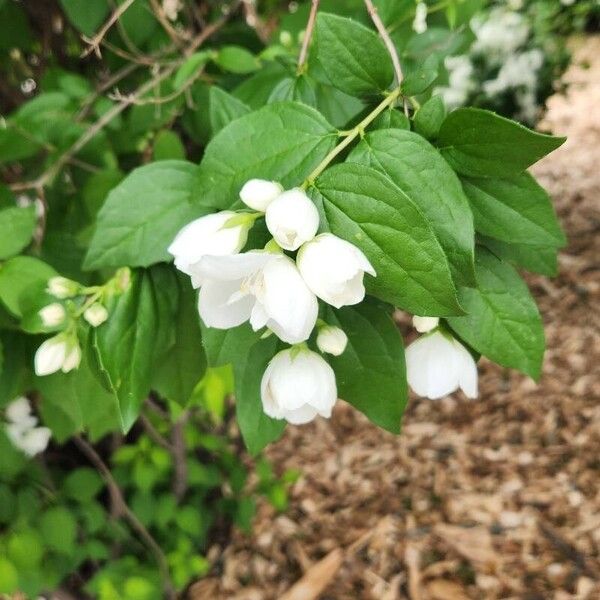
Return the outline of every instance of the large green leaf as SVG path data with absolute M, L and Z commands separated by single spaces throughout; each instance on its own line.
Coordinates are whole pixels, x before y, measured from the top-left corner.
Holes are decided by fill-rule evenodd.
M 556 246 L 544 246 L 525 244 L 518 244 L 506 242 L 480 235 L 478 239 L 480 243 L 490 250 L 497 256 L 523 269 L 551 277 L 556 276 L 558 269 L 558 251 Z
M 443 250 L 425 217 L 409 197 L 378 171 L 357 163 L 345 163 L 330 168 L 319 177 L 310 191 L 322 214 L 322 227 L 358 246 L 366 255 L 377 272 L 377 277 L 366 276 L 367 290 L 373 295 L 413 313 L 421 315 L 450 315 L 461 314 L 448 262 Z
M 170 259 L 167 248 L 181 227 L 195 218 L 203 214 L 203 210 L 192 202 L 193 183 L 198 167 L 185 161 L 160 161 L 136 169 L 110 192 L 98 215 L 97 226 L 84 262 L 84 268 L 89 270 L 125 266 L 146 266 Z
M 70 22 L 82 33 L 87 36 L 92 36 L 93 34 L 110 12 L 110 6 L 108 0 L 87 0 L 83 2 L 80 0 L 60 0 L 60 3 Z
M 0 210 L 0 259 L 5 259 L 18 253 L 29 244 L 33 235 L 36 223 L 35 206 L 23 207 L 11 207 Z
M 333 86 L 346 93 L 353 95 L 368 95 L 385 91 L 392 82 L 394 75 L 392 63 L 384 44 L 375 32 L 353 20 L 327 13 L 318 13 L 315 31 L 315 46 L 313 51 L 328 80 Z
M 420 136 L 412 132 L 398 129 L 376 131 L 365 136 L 349 157 L 349 161 L 358 162 L 372 167 L 385 175 L 418 207 L 428 220 L 442 247 L 448 258 L 454 278 L 458 283 L 468 285 L 474 283 L 474 238 L 473 217 L 457 176 L 441 157 L 436 149 Z
M 389 308 L 372 301 L 366 301 L 356 306 L 348 307 L 338 310 L 328 307 L 325 319 L 330 324 L 335 324 L 342 328 L 348 337 L 348 344 L 343 354 L 337 357 L 327 357 L 336 374 L 339 396 L 361 411 L 374 423 L 393 433 L 400 432 L 401 419 L 407 400 L 407 388 L 404 349 L 401 336 L 391 317 Z
M 213 136 L 234 120 L 250 112 L 250 108 L 240 100 L 220 88 L 216 86 L 211 86 L 209 93 L 209 119 Z
M 460 300 L 467 313 L 466 316 L 449 318 L 448 322 L 454 331 L 473 348 L 496 363 L 522 371 L 535 379 L 539 378 L 544 350 L 544 335 L 542 321 L 535 303 L 526 285 L 513 268 L 482 248 L 477 251 L 476 264 L 477 289 L 464 288 L 460 289 Z
M 203 339 L 210 367 L 216 367 L 232 363 L 234 370 L 236 398 L 236 412 L 238 424 L 247 447 L 252 454 L 257 454 L 269 443 L 279 438 L 285 428 L 285 421 L 272 419 L 263 412 L 260 394 L 260 382 L 268 363 L 277 351 L 278 342 L 274 335 L 261 341 L 258 334 L 251 329 L 249 325 L 245 324 L 233 329 L 221 330 L 203 327 Z
M 523 173 L 509 178 L 463 178 L 463 186 L 472 208 L 477 231 L 487 236 L 509 243 L 559 247 L 565 245 L 565 236 L 561 230 L 548 195 L 529 173 Z
M 440 130 L 438 142 L 443 155 L 453 168 L 461 174 L 478 177 L 506 177 L 520 173 L 565 142 L 566 138 L 549 136 L 535 132 L 515 122 L 489 111 L 473 108 L 461 108 L 450 113 L 443 122 Z
M 207 146 L 200 168 L 194 197 L 204 206 L 223 209 L 239 203 L 239 192 L 244 183 L 252 178 L 262 178 L 280 181 L 287 188 L 301 183 L 334 146 L 337 136 L 332 126 L 314 109 L 299 103 L 284 102 L 272 104 L 235 120 L 219 132 Z

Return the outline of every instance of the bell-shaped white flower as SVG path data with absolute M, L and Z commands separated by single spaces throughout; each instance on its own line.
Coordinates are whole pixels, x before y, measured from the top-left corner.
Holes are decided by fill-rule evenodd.
M 6 410 L 6 417 L 8 421 L 5 430 L 13 445 L 29 456 L 33 456 L 45 450 L 51 435 L 50 429 L 43 427 L 36 427 L 38 421 L 36 417 L 31 414 L 31 407 L 27 398 L 21 397 L 10 403 Z
M 376 272 L 362 251 L 352 244 L 330 233 L 323 233 L 301 247 L 297 257 L 297 263 L 301 274 L 309 288 L 320 298 L 329 304 L 337 308 L 347 305 L 353 305 L 363 301 L 365 294 L 365 288 L 363 282 L 364 272 L 376 277 Z
M 407 347 L 406 352 L 407 380 L 410 386 L 417 395 L 433 399 L 439 399 L 461 388 L 468 398 L 476 398 L 478 394 L 478 377 L 476 363 L 469 351 L 457 340 L 449 335 L 438 330 L 420 337 Z
M 426 317 L 414 315 L 412 320 L 414 328 L 421 333 L 426 333 L 434 329 L 438 326 L 439 322 L 439 317 Z
M 97 327 L 103 323 L 108 319 L 108 311 L 102 304 L 98 303 L 93 303 L 90 307 L 86 309 L 83 315 L 85 320 L 93 327 Z
M 62 333 L 48 339 L 42 343 L 36 352 L 34 359 L 34 368 L 36 375 L 43 376 L 51 374 L 60 370 L 66 373 L 78 367 L 81 360 L 81 351 L 76 337 L 65 333 Z
M 198 262 L 205 255 L 219 256 L 235 254 L 241 250 L 247 241 L 248 232 L 252 224 L 252 218 L 245 219 L 233 211 L 222 211 L 193 220 L 181 229 L 169 247 L 168 252 L 174 256 L 175 266 L 181 271 L 189 275 L 191 274 L 191 266 Z
M 45 327 L 55 327 L 59 325 L 64 321 L 66 314 L 64 307 L 59 303 L 52 303 L 42 308 L 38 313 Z
M 260 179 L 251 179 L 245 183 L 240 192 L 240 198 L 246 205 L 254 210 L 264 213 L 271 202 L 277 198 L 284 190 L 278 182 Z
M 302 189 L 293 189 L 283 193 L 270 203 L 265 214 L 266 224 L 268 229 L 278 244 L 286 250 L 292 251 L 296 250 L 304 243 L 313 239 L 318 231 L 319 223 L 318 209 Z
M 206 256 L 193 268 L 193 275 L 201 284 L 199 296 L 199 313 L 206 326 L 222 329 L 234 327 L 249 320 L 254 330 L 267 326 L 281 339 L 289 343 L 297 343 L 307 340 L 315 325 L 318 311 L 317 299 L 304 282 L 293 260 L 283 254 L 274 254 L 267 252 L 251 251 L 247 253 L 224 257 Z
M 76 282 L 61 276 L 56 276 L 49 279 L 47 287 L 47 292 L 57 298 L 62 299 L 73 297 L 79 294 L 80 285 Z
M 272 359 L 266 369 L 261 382 L 261 398 L 264 412 L 269 416 L 276 419 L 284 419 L 293 424 L 303 424 L 312 420 L 318 415 L 329 418 L 337 398 L 337 390 L 334 372 L 329 365 L 320 355 L 305 348 L 291 348 L 280 352 Z
M 325 325 L 319 328 L 319 329 L 316 341 L 318 349 L 322 352 L 338 356 L 342 354 L 347 346 L 348 338 L 344 331 L 340 327 Z

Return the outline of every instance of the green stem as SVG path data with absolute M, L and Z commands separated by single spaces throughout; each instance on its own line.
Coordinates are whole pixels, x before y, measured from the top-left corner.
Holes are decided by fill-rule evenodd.
M 356 137 L 364 134 L 365 128 L 372 122 L 387 108 L 391 106 L 400 96 L 400 88 L 396 88 L 370 113 L 357 125 L 352 129 L 339 133 L 340 137 L 344 137 L 343 141 L 336 145 L 309 175 L 301 187 L 305 189 L 314 183 L 314 181 L 341 152 L 348 146 L 349 146 Z

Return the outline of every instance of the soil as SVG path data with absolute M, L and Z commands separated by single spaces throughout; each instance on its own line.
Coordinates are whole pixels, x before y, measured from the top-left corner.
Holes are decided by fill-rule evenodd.
M 568 142 L 532 170 L 550 192 L 570 242 L 560 255 L 558 278 L 526 276 L 545 321 L 548 348 L 540 385 L 521 375 L 481 360 L 480 365 L 480 398 L 474 402 L 457 395 L 438 401 L 411 398 L 400 437 L 386 434 L 342 402 L 330 421 L 321 420 L 305 427 L 289 427 L 284 437 L 267 451 L 277 470 L 300 469 L 303 475 L 290 491 L 290 509 L 278 515 L 266 502 L 260 505 L 252 536 L 236 533 L 228 547 L 211 547 L 212 575 L 191 588 L 192 599 L 397 600 L 527 599 L 532 600 L 600 599 L 600 108 L 600 37 L 576 44 L 574 64 L 566 75 L 569 93 L 550 98 L 547 115 L 539 128 L 569 137 Z

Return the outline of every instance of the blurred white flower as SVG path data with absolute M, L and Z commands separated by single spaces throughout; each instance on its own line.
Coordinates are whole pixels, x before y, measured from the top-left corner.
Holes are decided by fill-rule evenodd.
M 427 20 L 428 8 L 426 2 L 418 2 L 416 6 L 415 15 L 412 25 L 412 29 L 418 34 L 424 33 L 427 29 Z
M 407 347 L 406 352 L 407 380 L 410 386 L 417 395 L 433 399 L 439 399 L 461 388 L 468 398 L 476 398 L 478 394 L 478 377 L 476 364 L 472 356 L 462 344 L 448 334 L 438 331 L 420 337 Z
M 335 326 L 325 325 L 319 328 L 319 329 L 316 341 L 318 349 L 322 352 L 338 356 L 342 354 L 347 346 L 348 338 L 344 331 L 340 328 Z
M 264 213 L 271 202 L 274 200 L 284 191 L 282 186 L 277 182 L 259 179 L 251 179 L 245 183 L 240 192 L 240 199 L 249 207 L 257 211 Z
M 20 397 L 12 402 L 6 409 L 6 417 L 9 421 L 5 427 L 7 435 L 15 447 L 31 457 L 45 450 L 51 436 L 51 431 L 46 427 L 36 427 L 38 421 L 36 417 L 31 414 L 31 407 L 28 400 L 24 397 Z
M 22 425 L 24 427 L 29 428 L 34 427 L 37 423 L 37 419 L 31 413 L 31 407 L 29 401 L 26 397 L 19 397 L 11 402 L 6 408 L 6 417 L 10 422 Z
M 426 333 L 434 329 L 438 326 L 439 322 L 439 317 L 424 317 L 415 315 L 412 320 L 414 328 L 421 333 Z
M 302 244 L 311 240 L 315 237 L 319 226 L 319 215 L 316 207 L 303 190 L 293 189 L 283 193 L 270 203 L 266 210 L 266 225 L 276 242 L 283 248 L 290 251 L 297 250 Z
M 329 419 L 337 398 L 337 390 L 334 372 L 327 362 L 316 353 L 304 348 L 291 348 L 280 352 L 271 360 L 263 376 L 261 384 L 261 398 L 264 412 L 269 416 L 276 419 L 284 419 L 293 424 L 303 424 L 312 420 L 318 415 Z
M 61 276 L 57 276 L 49 279 L 47 288 L 47 292 L 57 298 L 62 299 L 68 298 L 78 295 L 80 287 L 78 283 Z
M 475 88 L 475 82 L 473 78 L 474 70 L 473 65 L 468 56 L 461 55 L 446 57 L 444 61 L 445 68 L 447 69 L 449 79 L 448 86 L 435 88 L 434 94 L 441 95 L 445 105 L 449 111 L 464 105 L 467 102 L 469 95 Z
M 325 233 L 319 235 L 311 241 L 303 245 L 298 253 L 297 260 L 298 267 L 304 280 L 313 293 L 321 299 L 337 308 L 347 305 L 353 305 L 362 301 L 365 295 L 365 288 L 363 282 L 364 272 L 376 277 L 375 270 L 361 250 L 352 244 L 330 233 Z
M 193 274 L 201 285 L 199 296 L 199 313 L 206 326 L 222 329 L 234 327 L 249 320 L 254 330 L 267 326 L 281 339 L 289 343 L 297 343 L 307 340 L 315 325 L 318 311 L 317 299 L 304 282 L 293 260 L 283 254 L 255 251 L 222 257 L 206 256 L 194 267 Z
M 477 38 L 472 47 L 473 52 L 483 55 L 490 62 L 502 63 L 505 59 L 526 43 L 530 34 L 530 28 L 522 14 L 498 6 L 485 15 L 474 17 L 471 21 L 471 27 Z
M 232 211 L 222 211 L 202 217 L 191 222 L 181 229 L 169 247 L 168 252 L 174 256 L 175 266 L 184 273 L 191 275 L 191 267 L 206 255 L 218 256 L 234 254 L 240 251 L 246 243 L 248 232 L 252 224 L 252 220 L 243 220 L 237 224 L 240 215 Z M 197 288 L 197 282 L 192 278 L 193 283 Z
M 60 370 L 66 373 L 78 367 L 81 359 L 81 353 L 77 339 L 75 336 L 64 333 L 61 333 L 48 339 L 42 343 L 36 352 L 34 359 L 34 367 L 36 375 L 43 376 L 51 374 Z
M 66 314 L 64 307 L 59 303 L 52 303 L 42 308 L 38 313 L 45 327 L 54 327 L 61 324 L 64 321 Z
M 93 327 L 97 327 L 103 323 L 108 319 L 108 312 L 106 308 L 101 304 L 96 302 L 86 309 L 83 315 L 85 320 Z

